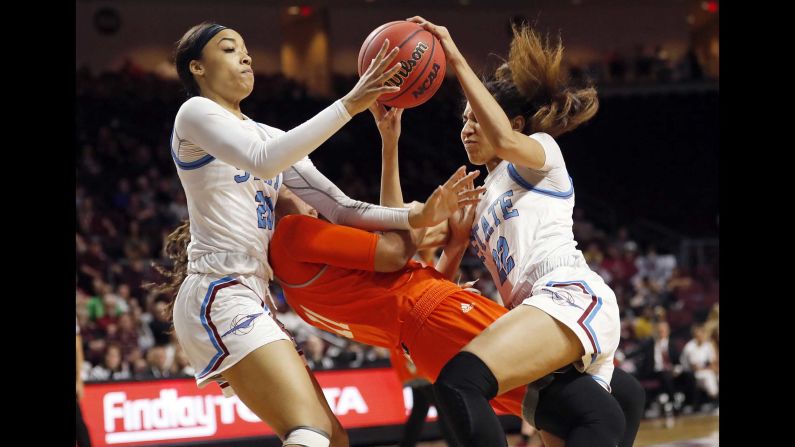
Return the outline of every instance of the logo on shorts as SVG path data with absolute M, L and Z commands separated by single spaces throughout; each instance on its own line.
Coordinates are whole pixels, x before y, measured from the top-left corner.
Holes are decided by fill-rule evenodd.
M 579 309 L 584 310 L 581 306 L 577 305 L 573 296 L 568 290 L 559 289 L 545 288 L 545 290 L 551 294 L 551 298 L 553 302 L 559 305 L 564 306 L 568 305 Z
M 234 318 L 231 324 L 230 330 L 225 333 L 221 336 L 222 338 L 231 333 L 238 335 L 244 335 L 249 333 L 253 328 L 253 323 L 255 319 L 263 315 L 263 313 L 256 313 L 258 314 L 243 315 L 239 315 Z
M 463 313 L 467 313 L 474 308 L 475 303 L 466 304 L 462 303 L 461 305 L 461 309 Z

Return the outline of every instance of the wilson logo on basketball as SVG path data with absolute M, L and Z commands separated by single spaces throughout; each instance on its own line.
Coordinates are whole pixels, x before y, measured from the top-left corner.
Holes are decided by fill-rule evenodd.
M 407 79 L 414 69 L 417 64 L 421 59 L 425 51 L 429 48 L 427 44 L 421 41 L 416 46 L 409 59 L 400 61 L 401 69 L 391 78 L 385 82 L 385 85 L 397 86 L 401 86 L 406 78 Z

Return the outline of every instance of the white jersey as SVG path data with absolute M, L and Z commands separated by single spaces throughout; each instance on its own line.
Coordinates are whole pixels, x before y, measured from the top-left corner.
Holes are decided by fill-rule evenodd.
M 242 120 L 213 101 L 203 97 L 194 97 L 184 103 L 177 114 L 171 140 L 171 150 L 186 196 L 190 222 L 191 240 L 188 247 L 188 273 L 227 275 L 254 275 L 266 281 L 273 277 L 267 261 L 267 250 L 274 226 L 274 210 L 279 190 L 285 185 L 331 221 L 371 229 L 408 229 L 408 210 L 379 207 L 350 199 L 317 170 L 306 156 L 342 127 L 351 118 L 339 100 L 305 123 L 288 132 L 258 123 L 246 117 Z
M 566 168 L 560 148 L 554 139 L 546 133 L 536 133 L 530 136 L 541 144 L 546 154 L 546 161 L 542 169 L 536 170 L 518 166 L 504 160 L 491 171 L 484 182 L 486 191 L 476 210 L 476 219 L 471 234 L 471 244 L 490 272 L 506 306 L 511 307 L 526 297 L 515 296 L 516 286 L 528 282 L 533 282 L 552 268 L 559 265 L 571 265 L 572 257 L 582 257 L 573 236 L 574 186 Z
M 489 270 L 505 304 L 509 309 L 521 304 L 536 307 L 568 327 L 578 338 L 583 348 L 583 355 L 574 365 L 579 371 L 587 373 L 609 392 L 613 369 L 614 354 L 620 338 L 620 320 L 615 294 L 599 275 L 590 270 L 573 237 L 574 186 L 565 165 L 560 148 L 553 138 L 545 133 L 536 133 L 530 136 L 542 145 L 546 158 L 544 166 L 540 170 L 518 167 L 505 160 L 491 171 L 485 181 L 486 192 L 477 209 L 476 222 L 471 233 L 472 244 Z

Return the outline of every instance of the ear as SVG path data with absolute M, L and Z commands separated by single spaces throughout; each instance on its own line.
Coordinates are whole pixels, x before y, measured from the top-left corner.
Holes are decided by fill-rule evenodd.
M 520 132 L 524 130 L 526 122 L 525 118 L 521 115 L 514 117 L 511 121 L 511 123 L 513 130 Z
M 200 61 L 196 60 L 192 60 L 189 64 L 189 68 L 190 72 L 194 75 L 198 75 L 200 76 L 204 74 L 204 68 Z

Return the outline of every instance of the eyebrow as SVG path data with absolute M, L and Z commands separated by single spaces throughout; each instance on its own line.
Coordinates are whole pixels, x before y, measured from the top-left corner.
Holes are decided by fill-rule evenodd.
M 226 37 L 219 40 L 219 44 L 225 40 L 229 40 L 236 44 L 236 40 L 235 39 L 230 37 Z

